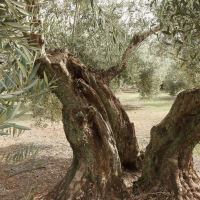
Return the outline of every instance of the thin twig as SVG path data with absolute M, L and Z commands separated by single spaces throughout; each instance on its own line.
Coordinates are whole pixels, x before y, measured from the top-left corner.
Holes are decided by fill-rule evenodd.
M 2 179 L 0 179 L 0 181 L 5 180 L 9 178 L 24 172 L 30 171 L 38 169 L 47 168 L 45 167 L 38 167 L 36 168 L 35 168 L 24 170 L 20 172 L 14 174 Z

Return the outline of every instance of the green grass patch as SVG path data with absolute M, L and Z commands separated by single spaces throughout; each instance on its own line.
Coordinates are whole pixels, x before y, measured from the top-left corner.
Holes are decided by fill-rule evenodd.
M 161 111 L 170 110 L 171 107 L 175 99 L 175 97 L 173 97 L 169 96 L 169 94 L 162 92 L 155 98 L 150 100 L 151 99 L 141 99 L 139 93 L 134 93 L 130 91 L 126 91 L 125 93 L 120 93 L 116 94 L 116 95 L 122 103 L 125 110 L 128 112 L 140 110 L 148 110 L 158 112 L 156 111 Z

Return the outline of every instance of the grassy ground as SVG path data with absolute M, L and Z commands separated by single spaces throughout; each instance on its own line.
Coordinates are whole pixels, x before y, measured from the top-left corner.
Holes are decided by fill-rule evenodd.
M 15 138 L 8 136 L 0 137 L 0 156 L 5 152 L 14 153 L 21 149 L 27 149 L 25 148 L 33 142 L 35 150 L 39 146 L 40 151 L 36 158 L 31 160 L 23 165 L 12 165 L 0 163 L 0 200 L 12 200 L 23 199 L 23 193 L 27 196 L 32 187 L 39 186 L 35 191 L 35 196 L 38 197 L 42 194 L 47 193 L 65 174 L 72 161 L 72 151 L 69 144 L 66 139 L 61 123 L 54 126 L 49 125 L 46 129 L 41 129 L 35 126 L 35 121 L 30 114 L 26 114 L 15 121 L 19 124 L 31 127 L 33 129 L 25 132 L 20 138 Z M 120 99 L 120 100 L 127 112 L 131 120 L 135 125 L 136 133 L 139 143 L 141 149 L 145 148 L 149 141 L 150 135 L 150 130 L 152 126 L 158 124 L 164 117 L 168 113 L 170 108 L 173 103 L 174 99 L 165 93 L 161 93 L 156 99 L 151 100 L 142 100 L 139 98 L 139 94 L 132 91 L 125 91 L 115 95 Z M 198 145 L 194 151 L 194 157 L 196 170 L 200 169 L 199 164 L 200 146 Z M 132 181 L 134 181 L 135 175 L 126 171 L 125 170 L 124 175 L 125 182 L 129 187 Z M 15 174 L 24 170 L 35 168 L 42 165 L 44 168 L 27 171 L 6 179 L 5 178 Z

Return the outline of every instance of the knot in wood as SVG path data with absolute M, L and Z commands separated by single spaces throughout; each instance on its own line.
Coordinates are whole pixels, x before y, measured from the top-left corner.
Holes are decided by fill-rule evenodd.
M 79 108 L 73 108 L 72 112 L 74 113 L 72 114 L 77 114 L 79 110 L 77 109 Z
M 81 125 L 85 120 L 86 122 L 85 116 L 81 110 L 80 113 L 79 111 L 76 115 L 76 118 L 79 122 Z

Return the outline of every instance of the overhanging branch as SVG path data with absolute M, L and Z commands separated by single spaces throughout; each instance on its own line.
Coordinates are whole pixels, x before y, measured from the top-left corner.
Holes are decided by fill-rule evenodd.
M 153 27 L 155 28 L 146 31 L 140 35 L 134 35 L 129 44 L 122 57 L 121 61 L 122 62 L 117 64 L 117 65 L 105 70 L 101 70 L 101 75 L 103 78 L 106 84 L 109 85 L 110 81 L 113 79 L 124 70 L 126 69 L 127 63 L 128 61 L 131 57 L 141 42 L 143 42 L 146 38 L 154 33 L 159 31 L 160 30 L 160 26 Z
M 129 45 L 125 51 L 122 57 L 122 61 L 126 63 L 130 58 L 133 54 L 140 43 L 144 41 L 146 38 L 154 33 L 159 31 L 160 30 L 160 26 L 157 26 L 145 32 L 140 35 L 134 35 L 134 36 L 131 40 Z

